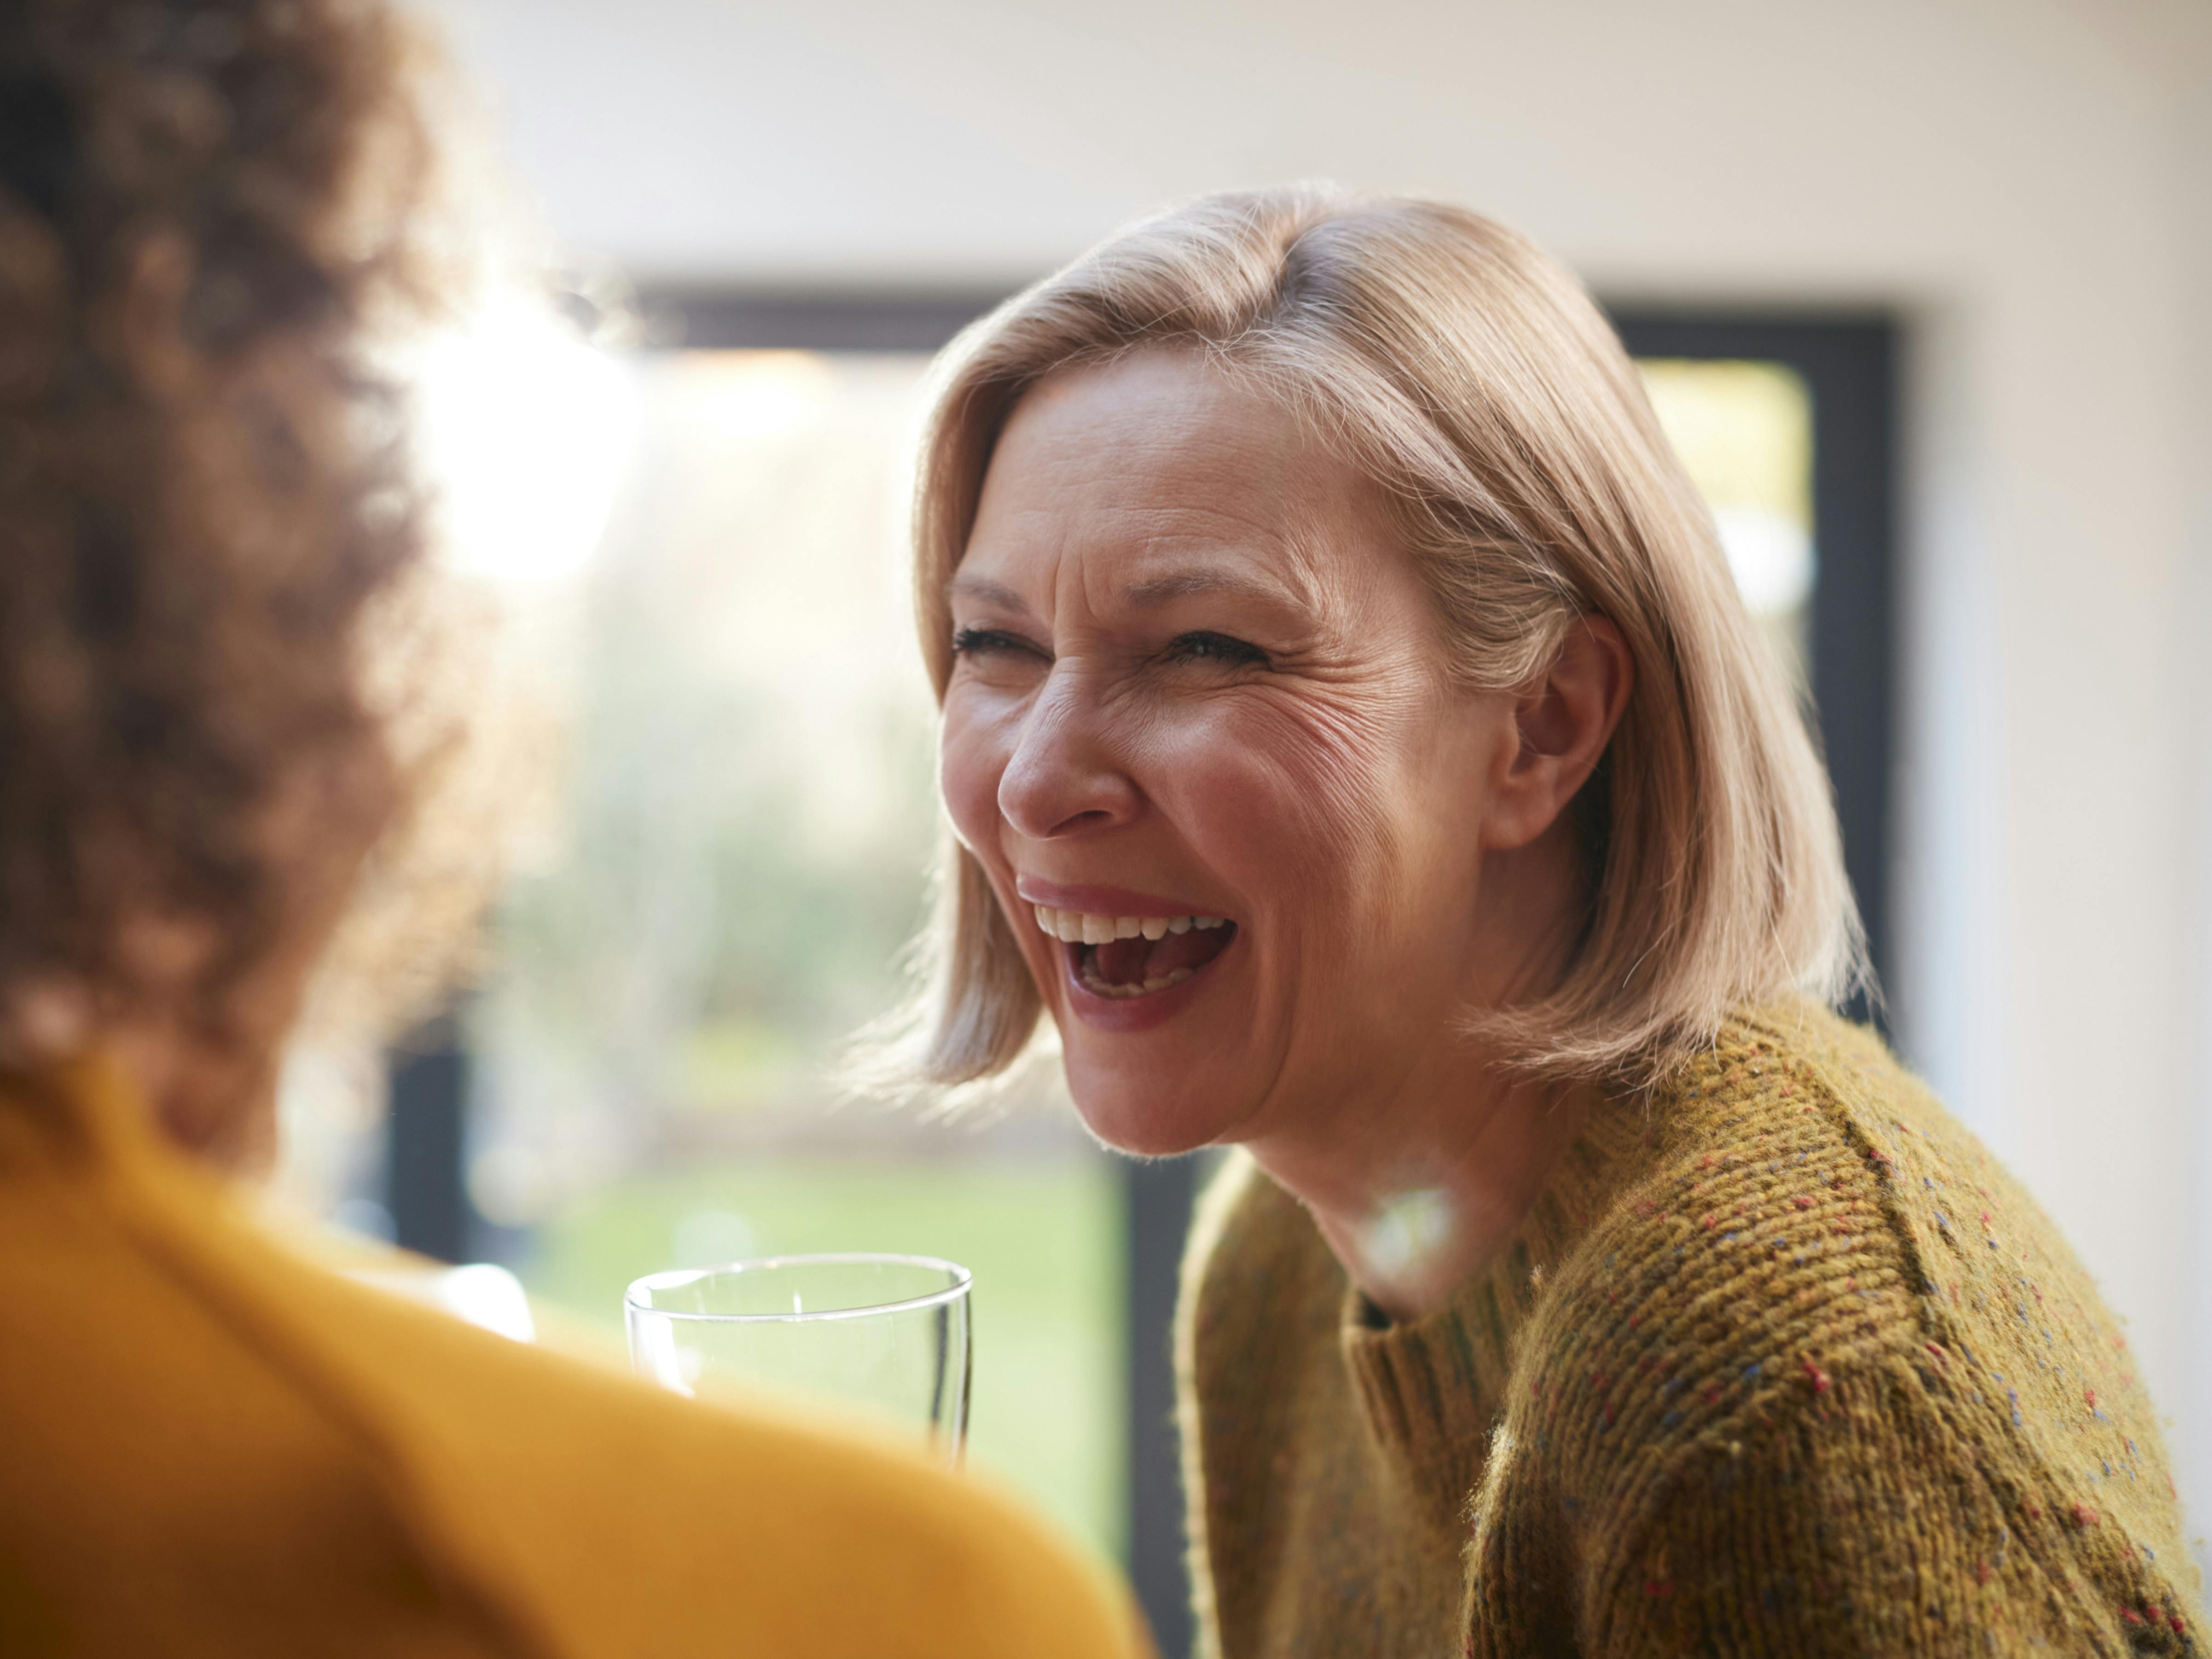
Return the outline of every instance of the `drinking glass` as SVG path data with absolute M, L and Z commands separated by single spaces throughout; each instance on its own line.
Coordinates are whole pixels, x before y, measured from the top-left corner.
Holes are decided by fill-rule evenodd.
M 969 1270 L 948 1261 L 915 1255 L 843 1254 L 769 1258 L 652 1274 L 632 1283 L 625 1296 L 625 1318 L 632 1364 L 638 1374 L 683 1395 L 706 1397 L 768 1388 L 797 1394 L 922 1433 L 944 1462 L 957 1465 L 964 1448 L 972 1358 Z

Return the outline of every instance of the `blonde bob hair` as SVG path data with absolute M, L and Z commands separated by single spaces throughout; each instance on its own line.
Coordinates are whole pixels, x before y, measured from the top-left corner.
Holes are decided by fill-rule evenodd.
M 921 450 L 915 519 L 916 598 L 923 650 L 940 702 L 953 668 L 948 582 L 963 554 L 996 440 L 1025 391 L 1057 369 L 1153 348 L 1186 349 L 1277 395 L 1384 489 L 1403 544 L 1435 594 L 1457 679 L 1473 689 L 1510 691 L 1543 673 L 1578 617 L 1600 615 L 1617 626 L 1633 659 L 1633 690 L 1604 761 L 1574 805 L 1592 882 L 1581 939 L 1561 979 L 1533 1002 L 1468 1013 L 1468 1030 L 1509 1063 L 1544 1076 L 1650 1083 L 1711 1041 L 1731 1008 L 1802 992 L 1832 1001 L 1867 980 L 1863 940 L 1824 769 L 1788 682 L 1746 615 L 1707 510 L 1663 436 L 1622 344 L 1577 278 L 1521 235 L 1463 209 L 1424 199 L 1355 199 L 1322 187 L 1212 195 L 1135 225 L 997 308 L 947 349 Z M 922 985 L 890 1037 L 909 1084 L 955 1093 L 1006 1072 L 1036 1036 L 1042 1000 L 979 861 L 949 836 L 937 912 L 918 945 Z

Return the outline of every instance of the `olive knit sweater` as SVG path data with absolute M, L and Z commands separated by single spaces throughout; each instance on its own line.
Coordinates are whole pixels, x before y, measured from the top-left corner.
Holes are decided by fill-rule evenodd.
M 1511 1244 L 1433 1315 L 1393 1327 L 1352 1288 L 1304 1210 L 1240 1158 L 1207 1194 L 1188 1262 L 1178 1347 L 1201 1651 L 1224 1656 L 2057 1655 L 2195 1652 L 2200 1598 L 2153 1411 L 2114 1317 L 2036 1205 L 1870 1035 L 1809 1005 L 1747 1015 L 1649 1101 L 1607 1105 L 1565 1157 Z

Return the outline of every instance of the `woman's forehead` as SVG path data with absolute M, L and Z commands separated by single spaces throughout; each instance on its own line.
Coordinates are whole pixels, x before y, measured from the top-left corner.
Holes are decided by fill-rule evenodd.
M 973 527 L 950 591 L 983 598 L 986 586 L 1026 594 L 1070 579 L 1112 592 L 1117 603 L 1143 610 L 1214 592 L 1310 606 L 1328 586 L 1325 566 L 1345 556 L 1366 556 L 1391 533 L 1382 499 L 1348 463 L 1316 442 L 1294 410 L 1188 354 L 1161 351 L 1055 373 L 1018 404 L 993 456 Z
M 1146 459 L 1166 479 L 1232 465 L 1243 471 L 1287 469 L 1314 457 L 1318 447 L 1296 408 L 1252 378 L 1186 349 L 1160 348 L 1139 351 L 1106 362 L 1073 364 L 1054 370 L 1028 390 L 1013 407 L 991 464 L 994 470 L 1010 453 L 1026 465 L 1062 465 L 1096 456 L 1101 443 L 1111 446 L 1117 460 Z

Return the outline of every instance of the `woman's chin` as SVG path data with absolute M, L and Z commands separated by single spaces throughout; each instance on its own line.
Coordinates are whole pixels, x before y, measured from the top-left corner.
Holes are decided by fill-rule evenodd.
M 1119 1079 L 1111 1086 L 1090 1085 L 1071 1068 L 1068 1081 L 1078 1111 L 1091 1133 L 1108 1146 L 1128 1155 L 1147 1158 L 1171 1157 L 1194 1152 L 1222 1140 L 1231 1126 L 1215 1102 L 1194 1100 L 1166 1090 L 1133 1088 Z

